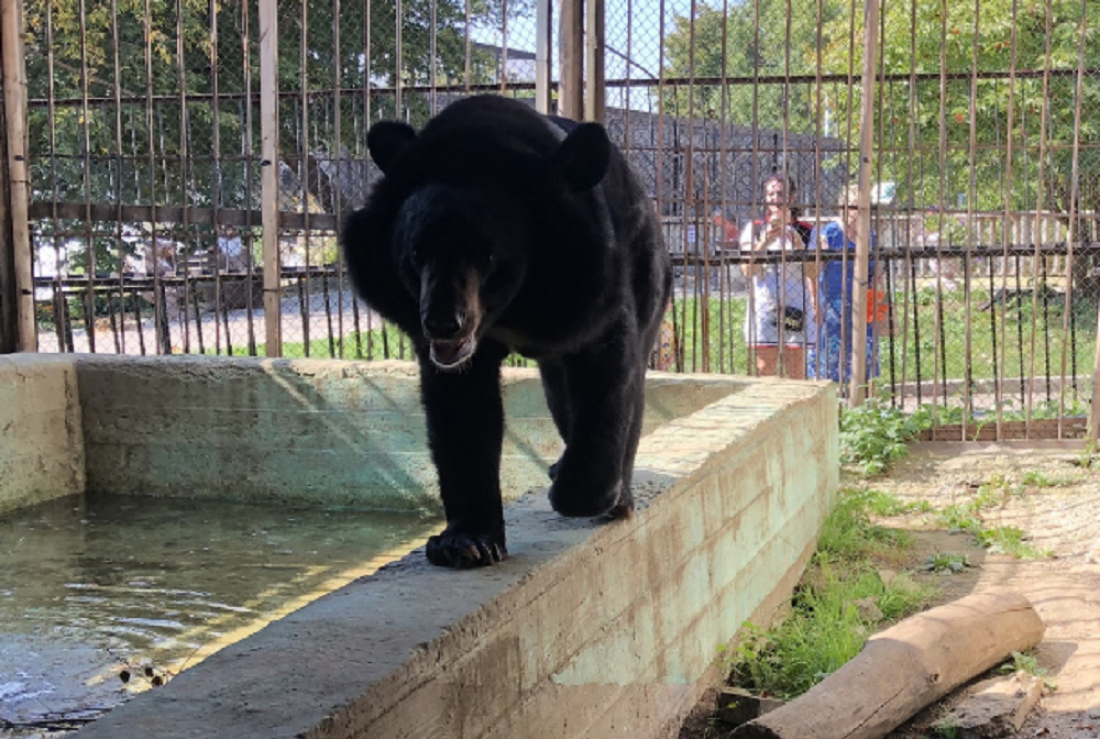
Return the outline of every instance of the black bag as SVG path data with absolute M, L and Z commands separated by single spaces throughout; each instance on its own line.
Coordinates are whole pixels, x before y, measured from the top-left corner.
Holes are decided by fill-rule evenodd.
M 801 333 L 804 328 L 804 311 L 798 308 L 791 306 L 784 306 L 784 328 L 788 331 L 794 333 Z

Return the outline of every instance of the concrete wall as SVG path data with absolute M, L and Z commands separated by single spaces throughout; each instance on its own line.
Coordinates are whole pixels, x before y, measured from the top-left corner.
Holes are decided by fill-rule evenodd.
M 551 512 L 543 489 L 528 493 L 506 509 L 511 558 L 501 565 L 467 573 L 432 568 L 419 551 L 310 604 L 133 700 L 82 730 L 81 737 L 155 736 L 162 739 L 204 736 L 264 737 L 499 738 L 674 737 L 682 718 L 716 676 L 715 658 L 747 618 L 766 625 L 774 608 L 789 597 L 838 484 L 837 407 L 833 385 L 772 380 L 654 375 L 648 385 L 647 426 L 637 460 L 635 517 L 612 523 L 564 519 Z M 362 503 L 364 491 L 382 489 L 383 507 L 434 504 L 414 374 L 409 365 L 179 358 L 22 357 L 0 358 L 0 501 L 28 502 L 85 488 L 100 490 Z M 557 455 L 559 445 L 532 372 L 508 372 L 505 392 L 509 426 L 505 484 L 513 491 L 545 486 L 545 464 Z
M 836 398 L 831 387 L 815 383 L 724 380 L 725 396 L 693 414 L 655 428 L 641 443 L 636 486 L 640 509 L 632 519 L 608 524 L 556 517 L 541 492 L 527 495 L 506 509 L 511 558 L 499 567 L 457 573 L 427 566 L 420 551 L 311 604 L 110 713 L 81 732 L 83 739 L 146 735 L 166 739 L 199 736 L 263 737 L 478 738 L 674 737 L 684 715 L 715 675 L 714 658 L 747 618 L 766 624 L 771 609 L 789 596 L 838 483 Z
M 20 354 L 0 356 L 0 512 L 69 494 L 83 492 L 85 485 L 85 463 L 81 429 L 81 409 L 78 401 L 76 365 L 71 358 Z
M 87 464 L 87 487 L 93 491 L 286 501 L 394 509 L 438 507 L 437 478 L 425 445 L 426 435 L 414 363 L 235 359 L 194 356 L 166 358 L 84 356 L 78 364 Z M 513 498 L 534 487 L 546 485 L 546 467 L 560 453 L 560 440 L 546 407 L 535 370 L 505 370 L 504 393 L 507 429 L 502 466 L 504 490 Z M 668 375 L 653 381 L 646 418 L 649 428 L 697 409 L 728 391 L 714 382 L 687 383 Z

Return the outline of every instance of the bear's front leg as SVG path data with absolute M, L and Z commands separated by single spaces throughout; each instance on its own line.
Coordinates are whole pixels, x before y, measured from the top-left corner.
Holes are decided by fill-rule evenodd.
M 644 408 L 644 367 L 637 359 L 635 343 L 626 335 L 607 338 L 598 345 L 561 359 L 566 378 L 564 385 L 568 399 L 568 431 L 564 439 L 566 447 L 561 459 L 555 465 L 549 499 L 553 508 L 563 516 L 579 517 L 608 515 L 616 517 L 628 516 L 634 508 L 630 488 L 634 460 L 641 429 L 641 419 Z
M 429 538 L 426 551 L 431 564 L 456 568 L 480 567 L 503 561 L 507 556 L 499 474 L 504 424 L 499 369 L 507 349 L 492 342 L 484 342 L 465 366 L 457 370 L 441 370 L 432 363 L 426 350 L 419 353 L 420 360 L 422 401 L 426 412 L 429 445 L 437 472 L 447 523 L 444 532 Z

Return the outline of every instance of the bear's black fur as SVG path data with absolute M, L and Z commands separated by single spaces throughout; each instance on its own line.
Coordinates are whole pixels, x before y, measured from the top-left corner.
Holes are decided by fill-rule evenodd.
M 550 499 L 555 510 L 566 516 L 628 515 L 633 507 L 630 484 L 643 415 L 645 369 L 671 289 L 670 260 L 645 191 L 601 126 L 540 115 L 522 103 L 495 96 L 475 96 L 449 105 L 418 134 L 403 122 L 379 122 L 368 132 L 368 149 L 383 173 L 364 207 L 347 217 L 341 240 L 352 279 L 366 303 L 409 335 L 419 360 L 429 445 L 437 471 L 447 520 L 445 532 L 428 540 L 427 558 L 436 565 L 467 567 L 491 564 L 507 557 L 499 473 L 504 424 L 499 367 L 512 349 L 537 360 L 548 405 L 566 448 L 552 469 Z

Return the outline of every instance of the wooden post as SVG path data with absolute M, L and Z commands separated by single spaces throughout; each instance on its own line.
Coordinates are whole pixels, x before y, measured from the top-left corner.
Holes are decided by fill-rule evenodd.
M 560 76 L 558 106 L 558 115 L 580 121 L 583 117 L 583 91 L 584 86 L 583 61 L 583 0 L 562 0 L 561 9 L 559 47 Z
M 7 218 L 10 223 L 11 276 L 8 300 L 14 299 L 14 330 L 16 351 L 37 351 L 30 232 L 28 218 L 29 191 L 27 161 L 27 112 L 26 105 L 27 85 L 25 73 L 23 34 L 23 0 L 5 0 L 0 18 L 0 44 L 3 60 L 4 116 L 6 123 L 6 175 L 8 179 L 8 208 Z
M 537 0 L 536 13 L 536 73 L 535 106 L 537 111 L 544 114 L 552 114 L 552 95 L 551 91 L 552 77 L 551 51 L 552 45 L 552 0 Z
M 265 356 L 270 357 L 281 357 L 281 309 L 279 238 L 278 126 L 278 87 L 277 0 L 260 0 L 259 7 L 261 109 L 262 202 L 261 206 L 265 333 Z
M 867 370 L 866 342 L 868 327 L 867 319 L 867 291 L 870 286 L 869 273 L 869 262 L 871 227 L 871 189 L 875 78 L 878 44 L 878 0 L 865 0 L 865 34 L 860 123 L 860 152 L 858 178 L 859 193 L 858 198 L 859 226 L 857 235 L 852 294 L 851 358 L 849 384 L 849 407 L 860 406 L 866 397 Z
M 585 73 L 584 114 L 585 120 L 606 123 L 605 61 L 605 0 L 585 0 Z

